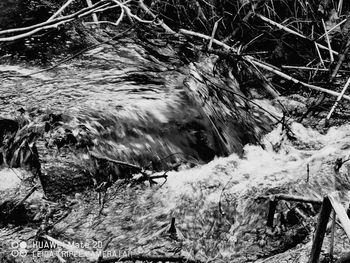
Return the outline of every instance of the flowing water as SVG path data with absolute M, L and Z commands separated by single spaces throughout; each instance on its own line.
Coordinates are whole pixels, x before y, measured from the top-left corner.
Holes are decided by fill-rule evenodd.
M 105 194 L 81 188 L 58 203 L 42 200 L 42 194 L 39 190 L 27 200 L 28 211 L 35 214 L 33 223 L 20 228 L 10 226 L 0 229 L 0 245 L 6 253 L 11 252 L 11 241 L 27 241 L 26 252 L 34 252 L 33 242 L 41 221 L 52 222 L 65 215 L 47 234 L 61 241 L 83 243 L 89 246 L 81 247 L 84 259 L 74 258 L 72 262 L 98 259 L 92 252 L 101 249 L 100 245 L 113 238 L 105 250 L 118 255 L 124 251 L 130 254 L 179 255 L 208 262 L 254 262 L 293 248 L 305 248 L 305 254 L 291 252 L 290 262 L 303 262 L 309 248 L 305 243 L 309 241 L 314 225 L 317 207 L 297 206 L 281 201 L 276 212 L 275 229 L 266 228 L 268 201 L 259 197 L 277 193 L 286 193 L 321 199 L 323 195 L 338 190 L 342 202 L 347 205 L 347 162 L 337 175 L 334 171 L 334 159 L 340 158 L 346 159 L 349 152 L 350 127 L 346 125 L 331 129 L 324 135 L 296 123 L 289 124 L 294 140 L 290 139 L 280 123 L 271 132 L 272 115 L 278 118 L 283 114 L 267 100 L 256 100 L 254 105 L 229 94 L 219 97 L 218 87 L 229 86 L 238 94 L 243 94 L 234 82 L 224 83 L 214 76 L 212 58 L 205 58 L 189 66 L 181 63 L 173 49 L 166 47 L 160 48 L 162 55 L 152 56 L 146 48 L 129 41 L 113 47 L 107 46 L 91 51 L 81 58 L 50 71 L 23 78 L 23 74 L 37 71 L 37 68 L 20 66 L 1 66 L 0 73 L 4 80 L 1 86 L 1 109 L 4 116 L 10 117 L 20 114 L 16 111 L 22 107 L 36 126 L 45 130 L 37 145 L 44 173 L 64 192 L 76 176 L 77 185 L 89 186 L 83 182 L 87 147 L 103 156 L 142 165 L 174 153 L 182 153 L 182 159 L 196 160 L 197 166 L 190 168 L 185 162 L 175 171 L 165 172 L 160 165 L 157 173 L 168 177 L 156 179 L 158 184 L 150 186 L 147 182 L 134 185 L 116 181 Z M 7 199 L 25 195 L 29 188 L 18 179 L 26 176 L 23 170 L 1 170 L 0 191 Z M 63 137 L 70 133 L 80 140 L 90 138 L 84 148 L 60 146 L 51 138 Z M 306 218 L 282 222 L 282 216 L 296 208 L 303 210 Z M 169 223 L 172 218 L 176 219 L 177 235 L 175 239 L 168 235 Z M 28 254 L 25 262 L 46 262 L 53 259 L 41 257 L 33 259 L 34 255 Z M 336 175 L 342 187 L 336 186 Z M 256 104 L 266 109 L 269 113 L 262 111 Z M 59 125 L 51 120 L 57 116 Z M 350 249 L 346 246 L 335 249 Z M 63 181 L 61 188 L 58 177 Z

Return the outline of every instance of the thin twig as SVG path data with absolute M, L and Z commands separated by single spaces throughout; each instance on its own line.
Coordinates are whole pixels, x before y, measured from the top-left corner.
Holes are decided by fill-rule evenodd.
M 325 64 L 321 54 L 319 48 L 315 42 L 314 41 L 315 48 L 317 52 L 319 58 L 322 66 L 324 67 L 322 68 L 325 68 Z
M 62 13 L 67 6 L 68 8 L 68 4 L 69 5 L 75 0 L 68 0 L 55 14 L 54 12 L 54 16 L 53 14 L 47 21 L 51 21 L 52 20 Z
M 210 41 L 208 45 L 208 50 L 210 50 L 212 46 L 213 40 L 215 36 L 217 30 L 218 24 L 222 19 L 222 16 L 220 19 L 215 22 L 212 32 Z
M 325 31 L 325 34 L 327 43 L 330 56 L 330 60 L 332 64 L 334 61 L 334 59 L 331 46 L 329 36 L 327 32 L 327 29 L 323 19 L 322 20 L 322 24 Z
M 98 19 L 96 13 L 92 13 L 92 18 L 95 23 L 99 22 L 98 21 Z M 91 1 L 92 0 L 86 0 L 86 2 L 88 6 L 88 7 L 92 7 L 93 5 Z
M 118 165 L 124 166 L 140 171 L 144 170 L 143 169 L 142 167 L 129 163 L 117 160 L 107 157 L 101 155 L 91 151 L 89 151 L 89 154 L 93 157 L 97 159 L 99 159 L 107 161 L 114 163 Z
M 139 0 L 139 5 L 141 8 L 142 9 L 154 19 L 156 20 L 159 25 L 168 33 L 176 35 L 176 32 L 174 31 L 167 25 L 154 14 L 144 3 L 143 0 Z
M 340 101 L 343 97 L 350 84 L 350 78 L 348 78 L 348 80 L 345 85 L 343 89 L 339 95 L 336 101 L 330 111 L 326 118 L 326 122 L 328 122 L 330 119 L 333 113 Z
M 242 56 L 242 58 L 251 63 L 259 67 L 274 73 L 275 74 L 283 78 L 311 89 L 319 91 L 335 96 L 339 96 L 339 93 L 331 90 L 326 89 L 310 84 L 306 83 L 288 75 L 280 71 L 280 70 L 273 66 L 265 62 L 259 60 L 251 56 Z M 198 37 L 209 40 L 211 37 L 203 34 L 191 31 L 184 29 L 180 29 L 179 32 L 185 35 L 189 35 Z M 237 49 L 233 48 L 222 42 L 218 40 L 214 39 L 213 38 L 213 43 L 214 43 L 223 48 L 237 53 Z M 343 98 L 350 101 L 350 96 L 344 95 Z
M 296 66 L 282 65 L 281 68 L 284 69 L 292 69 L 299 70 L 312 71 L 316 71 L 329 72 L 329 69 L 320 68 L 304 67 L 300 66 Z M 338 72 L 349 73 L 350 73 L 350 71 L 348 70 L 341 70 Z
M 84 8 L 80 10 L 73 14 L 65 16 L 49 21 L 47 21 L 30 26 L 27 27 L 10 29 L 0 31 L 0 35 L 3 34 L 8 34 L 15 33 L 32 30 L 38 28 L 63 21 L 78 17 L 81 14 L 97 7 L 103 3 L 108 1 L 106 0 L 102 0 L 95 4 L 90 8 L 91 7 Z
M 289 33 L 297 36 L 306 40 L 310 41 L 315 42 L 315 43 L 318 47 L 322 49 L 329 50 L 329 48 L 326 47 L 314 41 L 299 33 L 289 28 L 274 21 L 259 14 L 256 14 L 256 16 L 260 18 L 262 20 L 276 27 Z M 333 54 L 338 55 L 338 52 L 334 51 L 330 49 Z
M 348 20 L 346 19 L 343 20 L 337 24 L 321 35 L 318 39 L 319 40 L 323 38 L 326 34 L 327 33 L 329 34 L 330 32 L 339 27 Z

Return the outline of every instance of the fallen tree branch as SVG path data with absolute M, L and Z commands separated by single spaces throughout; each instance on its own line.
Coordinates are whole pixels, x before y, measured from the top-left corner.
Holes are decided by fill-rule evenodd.
M 0 35 L 5 34 L 17 33 L 20 32 L 32 30 L 38 28 L 63 21 L 74 18 L 76 18 L 81 14 L 90 10 L 98 7 L 104 2 L 108 2 L 108 0 L 102 0 L 90 7 L 85 8 L 78 11 L 77 12 L 70 15 L 65 16 L 49 21 L 47 21 L 30 26 L 21 28 L 8 29 L 6 30 L 0 31 Z M 108 5 L 110 4 L 109 2 Z
M 143 171 L 143 168 L 139 166 L 129 163 L 117 160 L 107 157 L 101 155 L 97 153 L 90 151 L 89 150 L 89 154 L 93 157 L 97 159 L 108 161 L 114 163 L 118 165 L 125 166 L 139 171 Z
M 269 71 L 283 78 L 311 89 L 323 92 L 338 97 L 340 93 L 310 84 L 306 83 L 288 75 L 284 73 L 275 67 L 265 62 L 263 62 L 251 56 L 244 56 L 243 54 L 242 58 L 251 63 L 259 67 Z M 180 29 L 179 32 L 185 35 L 187 35 L 199 37 L 210 41 L 211 37 L 203 34 L 183 29 Z M 237 52 L 237 50 L 220 41 L 213 39 L 213 43 L 214 43 L 223 48 L 234 52 Z M 344 95 L 343 98 L 350 101 L 350 96 Z
M 52 28 L 57 28 L 59 25 L 67 23 L 72 21 L 76 19 L 75 17 L 73 18 L 65 19 L 55 24 L 50 24 L 46 26 L 39 27 L 35 29 L 25 33 L 9 37 L 0 38 L 0 42 L 7 42 L 16 40 L 30 36 L 40 31 Z M 110 3 L 107 3 L 94 9 L 88 11 L 76 16 L 79 18 L 89 15 L 92 13 L 94 13 L 98 12 L 100 8 L 103 8 L 110 5 Z
M 199 33 L 184 29 L 180 29 L 179 32 L 180 33 L 184 35 L 186 35 L 198 37 L 207 40 L 211 40 L 211 37 L 201 33 Z M 213 38 L 212 42 L 217 45 L 225 49 L 231 50 L 232 51 L 237 52 L 237 49 L 234 48 L 214 38 Z
M 16 40 L 30 36 L 40 31 L 52 28 L 57 28 L 59 25 L 73 21 L 75 19 L 68 19 L 55 24 L 42 27 L 35 29 L 26 33 L 25 33 L 10 37 L 0 38 L 0 42 L 7 42 Z

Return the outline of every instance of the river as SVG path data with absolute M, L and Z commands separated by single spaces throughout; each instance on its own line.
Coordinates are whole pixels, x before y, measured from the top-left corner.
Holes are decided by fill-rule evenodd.
M 284 201 L 277 208 L 275 228 L 266 228 L 268 201 L 258 197 L 279 193 L 285 193 L 321 199 L 323 195 L 335 191 L 334 161 L 337 157 L 345 159 L 348 154 L 350 130 L 348 125 L 332 128 L 325 135 L 290 120 L 289 126 L 294 138 L 287 136 L 281 124 L 276 124 L 276 118 L 283 117 L 280 108 L 266 99 L 251 99 L 254 103 L 242 99 L 244 93 L 233 78 L 227 83 L 213 73 L 215 58 L 205 56 L 190 64 L 183 63 L 171 46 L 165 45 L 152 55 L 149 48 L 129 40 L 97 48 L 52 70 L 25 77 L 42 69 L 26 65 L 1 65 L 1 110 L 4 117 L 23 119 L 30 123 L 24 128 L 36 128 L 42 136 L 36 141 L 43 172 L 54 192 L 51 200 L 43 200 L 43 191 L 37 191 L 27 200 L 26 209 L 30 222 L 21 227 L 10 225 L 0 229 L 0 244 L 7 258 L 12 249 L 11 242 L 26 241 L 26 262 L 44 262 L 51 259 L 41 256 L 34 259 L 35 237 L 40 224 L 51 224 L 64 215 L 46 234 L 60 241 L 80 244 L 83 259 L 75 257 L 72 262 L 84 262 L 85 258 L 96 261 L 95 251 L 112 238 L 105 250 L 115 254 L 179 255 L 207 262 L 255 262 L 286 251 L 287 262 L 304 262 L 310 248 L 310 242 L 318 207 L 298 206 L 305 213 L 305 218 L 289 219 L 296 207 Z M 130 177 L 125 171 L 92 160 L 89 151 L 103 156 L 145 167 L 150 171 L 168 177 L 156 179 L 158 184 L 141 183 L 135 185 L 129 181 L 115 180 Z M 9 199 L 24 195 L 32 185 L 17 179 L 30 176 L 23 170 L 4 169 L 0 172 L 2 185 L 0 192 Z M 101 184 L 111 173 L 116 176 L 105 194 L 93 190 L 92 176 Z M 347 206 L 347 163 L 341 170 L 343 188 L 339 195 L 343 204 Z M 174 240 L 167 231 L 172 218 L 176 219 L 177 235 Z M 336 253 L 349 249 L 348 245 L 336 246 Z M 229 86 L 238 97 L 220 89 Z M 290 217 L 284 222 L 280 219 L 286 212 Z M 165 171 L 177 163 L 177 170 Z M 17 110 L 21 108 L 26 109 L 22 116 Z M 69 142 L 70 134 L 77 140 Z M 158 161 L 170 155 L 164 162 Z

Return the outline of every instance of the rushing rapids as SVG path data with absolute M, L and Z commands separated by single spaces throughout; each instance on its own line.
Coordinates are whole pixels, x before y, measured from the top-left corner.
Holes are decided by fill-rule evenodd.
M 13 66 L 1 66 L 1 76 L 5 79 L 1 87 L 2 95 L 1 111 L 11 116 L 26 117 L 36 124 L 36 132 L 42 134 L 38 148 L 44 172 L 52 175 L 47 178 L 49 186 L 52 178 L 61 178 L 63 173 L 69 176 L 79 170 L 86 184 L 80 182 L 71 184 L 79 188 L 91 184 L 91 180 L 85 174 L 100 174 L 98 184 L 112 173 L 114 179 L 127 177 L 128 172 L 115 167 L 108 171 L 104 171 L 104 165 L 86 156 L 88 150 L 96 155 L 139 165 L 154 170 L 167 170 L 169 164 L 176 165 L 183 160 L 189 160 L 196 163 L 205 163 L 217 156 L 226 156 L 233 152 L 241 154 L 244 145 L 248 143 L 258 143 L 262 135 L 271 129 L 272 117 L 247 99 L 233 76 L 224 81 L 214 75 L 214 60 L 210 57 L 204 57 L 193 63 L 184 64 L 170 44 L 156 50 L 151 45 L 142 45 L 129 40 L 119 42 L 112 46 L 107 45 L 91 50 L 81 59 L 74 60 L 53 70 L 27 76 L 39 70 Z M 69 189 L 62 179 L 63 194 L 75 189 Z M 17 111 L 22 107 L 27 111 L 23 115 Z M 230 92 L 224 91 L 227 86 Z
M 207 262 L 279 262 L 279 256 L 289 262 L 306 262 L 318 207 L 298 206 L 284 202 L 278 205 L 274 228 L 266 227 L 268 201 L 260 197 L 278 193 L 288 193 L 321 199 L 324 194 L 338 190 L 342 203 L 347 206 L 347 162 L 338 175 L 334 173 L 334 160 L 348 156 L 350 130 L 348 125 L 332 129 L 325 135 L 296 123 L 290 123 L 287 132 L 280 123 L 271 131 L 272 122 L 283 117 L 279 107 L 263 99 L 242 100 L 246 95 L 232 77 L 225 83 L 213 74 L 213 58 L 202 58 L 188 65 L 183 64 L 171 47 L 165 46 L 154 55 L 149 48 L 127 41 L 112 47 L 107 45 L 89 52 L 83 57 L 50 71 L 23 77 L 40 69 L 17 66 L 1 66 L 1 76 L 5 79 L 1 85 L 1 110 L 9 117 L 15 115 L 26 124 L 23 129 L 33 130 L 40 135 L 37 142 L 42 171 L 48 183 L 47 193 L 58 203 L 42 199 L 43 191 L 36 191 L 17 212 L 26 218 L 20 223 L 13 218 L 0 229 L 0 246 L 4 252 L 2 257 L 19 262 L 31 262 L 37 251 L 38 233 L 45 230 L 47 235 L 68 244 L 54 251 L 73 251 L 81 256 L 72 258 L 73 262 L 97 261 L 99 250 L 109 241 L 104 254 L 120 256 L 125 254 L 178 255 Z M 136 185 L 115 179 L 126 177 L 123 173 L 130 172 L 91 160 L 90 151 L 105 157 L 140 165 L 168 176 L 157 179 L 158 184 L 141 183 Z M 15 200 L 25 195 L 33 184 L 31 176 L 23 170 L 3 169 L 0 174 L 0 195 L 7 200 Z M 116 177 L 105 193 L 92 188 L 92 177 L 102 183 L 111 172 Z M 11 258 L 14 242 L 24 242 L 25 258 Z M 52 254 L 35 257 L 35 262 L 49 262 L 56 255 Z M 183 159 L 197 163 L 195 167 L 183 162 L 174 171 L 166 171 Z M 171 236 L 168 230 L 173 217 L 176 221 L 176 237 Z M 337 245 L 336 253 L 350 248 L 346 245 Z M 335 189 L 335 176 L 344 187 Z M 301 218 L 294 214 L 296 208 L 303 211 Z M 229 87 L 233 93 L 222 91 L 221 87 Z M 175 153 L 164 162 L 158 160 Z M 24 108 L 26 113 L 17 113 L 19 108 Z M 343 235 L 339 228 L 339 237 Z

